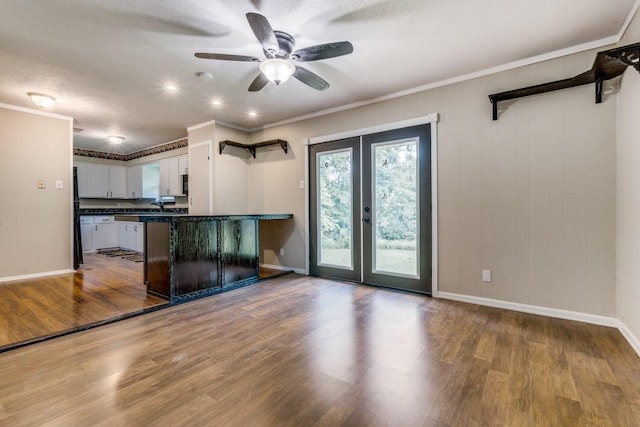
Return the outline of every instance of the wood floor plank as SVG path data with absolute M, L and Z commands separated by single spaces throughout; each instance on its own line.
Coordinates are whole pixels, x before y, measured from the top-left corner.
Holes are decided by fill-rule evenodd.
M 291 275 L 0 354 L 0 425 L 23 426 L 217 425 L 222 426 L 507 426 L 640 425 L 640 361 L 619 332 L 613 329 L 326 280 Z M 75 296 L 88 302 L 94 298 L 82 293 Z M 101 286 L 83 281 L 85 288 Z
M 0 348 L 58 333 L 82 326 L 165 304 L 166 300 L 146 294 L 146 287 L 143 282 L 142 264 L 95 254 L 84 254 L 85 262 L 77 272 L 67 274 L 12 282 L 0 283 Z

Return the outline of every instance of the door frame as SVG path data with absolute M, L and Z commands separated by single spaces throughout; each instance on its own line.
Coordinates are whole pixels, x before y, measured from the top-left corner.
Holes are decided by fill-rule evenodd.
M 309 154 L 309 146 L 320 143 L 360 136 L 367 134 L 376 133 L 424 124 L 430 124 L 431 134 L 431 198 L 432 210 L 431 214 L 432 220 L 431 244 L 432 254 L 431 258 L 432 274 L 431 293 L 433 297 L 438 297 L 438 198 L 437 139 L 437 124 L 439 117 L 438 113 L 432 113 L 427 115 L 400 121 L 386 123 L 381 125 L 357 129 L 316 137 L 304 138 L 302 143 L 306 146 L 305 153 L 305 257 L 305 274 L 309 275 L 310 239 L 310 203 L 308 187 L 310 183 Z

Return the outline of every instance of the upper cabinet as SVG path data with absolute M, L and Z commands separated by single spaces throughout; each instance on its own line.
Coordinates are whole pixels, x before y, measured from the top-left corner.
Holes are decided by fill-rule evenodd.
M 127 198 L 134 199 L 139 199 L 143 197 L 143 165 L 135 165 L 137 166 L 127 167 L 127 182 L 126 186 L 127 192 Z
M 184 195 L 182 181 L 182 175 L 185 175 L 188 171 L 187 156 L 173 157 L 159 160 L 160 178 L 160 184 L 159 188 L 160 192 L 160 196 L 179 196 Z
M 125 166 L 120 166 L 91 163 L 76 162 L 75 164 L 78 169 L 78 192 L 80 198 L 117 198 L 121 199 L 126 198 L 126 194 L 127 172 Z
M 188 155 L 186 154 L 178 157 L 179 171 L 179 175 L 188 175 L 189 173 L 188 160 Z
M 157 198 L 161 196 L 183 196 L 183 175 L 188 175 L 188 155 L 179 156 L 162 159 L 158 161 L 129 167 L 85 162 L 73 162 L 77 168 L 78 184 L 79 198 L 126 199 Z

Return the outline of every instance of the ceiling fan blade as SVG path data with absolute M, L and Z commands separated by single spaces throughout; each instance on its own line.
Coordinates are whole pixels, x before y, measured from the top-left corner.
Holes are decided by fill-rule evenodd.
M 257 62 L 261 61 L 257 58 L 249 56 L 237 55 L 226 54 L 208 53 L 196 53 L 195 56 L 199 58 L 206 59 L 233 61 Z
M 254 80 L 249 87 L 248 91 L 252 92 L 256 92 L 259 91 L 264 88 L 264 87 L 269 81 L 267 77 L 262 73 L 260 73 Z
M 297 79 L 303 83 L 317 90 L 321 91 L 330 87 L 329 83 L 316 74 L 302 67 L 296 66 L 296 70 L 292 76 Z
M 275 54 L 279 51 L 278 41 L 272 28 L 266 17 L 256 13 L 247 13 L 246 16 L 250 26 L 253 32 L 265 51 Z
M 347 41 L 342 42 L 337 42 L 313 46 L 298 50 L 292 53 L 291 58 L 296 61 L 305 62 L 313 61 L 337 57 L 353 53 L 353 47 L 351 43 Z

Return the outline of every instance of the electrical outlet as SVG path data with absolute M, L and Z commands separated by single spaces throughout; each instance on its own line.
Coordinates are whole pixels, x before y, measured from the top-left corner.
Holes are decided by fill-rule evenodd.
M 491 282 L 492 280 L 492 274 L 491 270 L 482 270 L 482 281 L 485 282 Z
M 281 256 L 284 256 L 284 248 L 281 248 L 279 252 L 280 257 Z
M 46 183 L 44 179 L 38 179 L 37 182 L 37 188 L 40 189 L 46 189 Z

